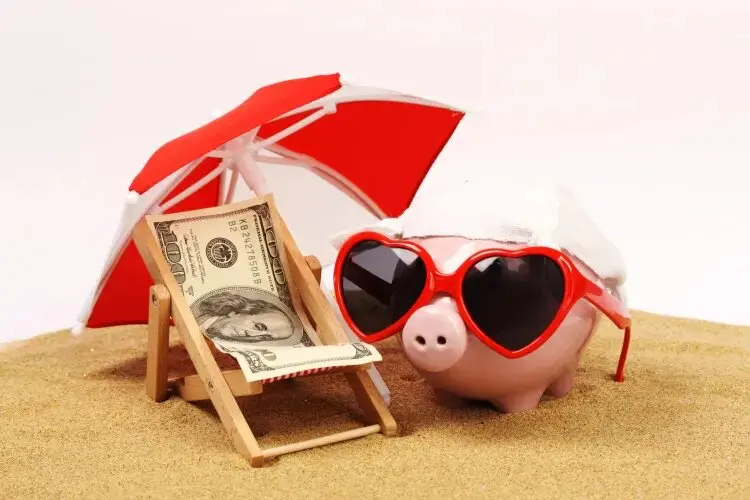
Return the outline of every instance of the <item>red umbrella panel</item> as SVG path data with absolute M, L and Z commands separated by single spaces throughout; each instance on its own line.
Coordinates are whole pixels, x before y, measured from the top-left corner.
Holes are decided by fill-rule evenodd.
M 147 297 L 152 281 L 131 239 L 132 229 L 146 214 L 170 213 L 209 207 L 231 202 L 239 177 L 258 195 L 269 190 L 258 168 L 259 163 L 300 166 L 310 170 L 337 187 L 379 218 L 397 217 L 408 207 L 428 172 L 464 116 L 463 111 L 441 103 L 389 90 L 344 84 L 338 74 L 316 76 L 281 82 L 261 88 L 233 110 L 207 124 L 164 145 L 156 151 L 132 181 L 121 221 L 98 281 L 84 304 L 73 331 L 78 334 L 84 326 L 95 327 L 148 323 Z M 226 196 L 222 197 L 222 182 L 226 178 L 229 184 Z

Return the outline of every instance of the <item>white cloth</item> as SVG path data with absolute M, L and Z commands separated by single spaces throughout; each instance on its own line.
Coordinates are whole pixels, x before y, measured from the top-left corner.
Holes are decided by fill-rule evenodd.
M 557 184 L 543 183 L 538 179 L 521 179 L 511 175 L 507 182 L 494 182 L 485 178 L 461 182 L 444 189 L 418 194 L 408 209 L 399 218 L 385 219 L 373 224 L 338 233 L 330 241 L 338 249 L 350 235 L 363 230 L 373 230 L 395 238 L 423 238 L 433 236 L 455 236 L 478 240 L 492 240 L 503 243 L 545 246 L 560 250 L 578 259 L 591 269 L 607 286 L 625 300 L 624 283 L 626 279 L 626 269 L 620 253 L 613 243 L 607 239 L 587 214 L 583 207 L 571 192 Z

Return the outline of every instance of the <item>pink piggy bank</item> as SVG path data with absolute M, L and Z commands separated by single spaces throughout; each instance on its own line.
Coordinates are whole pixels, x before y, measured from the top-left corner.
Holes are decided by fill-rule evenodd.
M 615 380 L 622 381 L 630 333 L 630 322 L 622 290 L 624 271 L 618 253 L 586 216 L 571 194 L 557 186 L 543 190 L 536 186 L 524 194 L 516 192 L 514 201 L 476 206 L 477 189 L 464 194 L 467 213 L 456 214 L 455 191 L 449 205 L 441 200 L 420 200 L 397 219 L 387 219 L 354 232 L 342 233 L 333 243 L 340 249 L 334 267 L 327 269 L 340 315 L 355 336 L 371 344 L 397 334 L 406 358 L 432 387 L 441 403 L 455 405 L 466 399 L 490 401 L 500 412 L 516 412 L 535 409 L 544 393 L 557 397 L 565 396 L 572 388 L 580 357 L 592 336 L 602 313 L 626 332 Z

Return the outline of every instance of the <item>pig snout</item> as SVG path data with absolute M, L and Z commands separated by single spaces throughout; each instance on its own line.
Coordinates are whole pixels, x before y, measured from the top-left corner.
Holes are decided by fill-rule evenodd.
M 437 372 L 446 370 L 455 364 L 463 355 L 467 346 L 467 333 L 465 325 L 455 309 L 442 302 L 437 304 L 431 304 L 418 309 L 406 323 L 402 332 L 402 341 L 405 354 L 415 366 L 426 371 Z

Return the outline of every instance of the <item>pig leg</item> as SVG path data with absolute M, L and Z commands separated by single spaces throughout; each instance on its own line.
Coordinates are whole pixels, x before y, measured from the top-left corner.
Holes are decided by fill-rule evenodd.
M 492 405 L 499 411 L 503 413 L 516 413 L 535 409 L 538 405 L 544 392 L 544 388 L 537 388 L 518 393 L 506 395 L 491 401 Z
M 555 398 L 561 398 L 567 395 L 573 387 L 576 369 L 575 365 L 566 369 L 547 389 L 546 394 L 547 394 Z
M 434 388 L 434 393 L 437 401 L 439 405 L 444 406 L 448 408 L 458 408 L 466 405 L 467 401 L 466 399 L 444 390 L 438 388 Z

